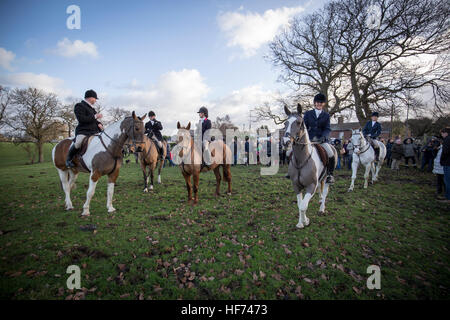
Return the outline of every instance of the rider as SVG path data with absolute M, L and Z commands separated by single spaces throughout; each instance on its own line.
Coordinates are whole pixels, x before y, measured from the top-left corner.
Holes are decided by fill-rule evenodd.
M 158 150 L 161 155 L 163 154 L 162 149 L 163 145 L 162 144 L 162 139 L 163 139 L 162 135 L 160 131 L 161 130 L 163 129 L 162 125 L 160 121 L 156 120 L 156 116 L 154 112 L 152 110 L 148 113 L 150 121 L 148 121 L 145 125 L 145 134 L 151 139 L 155 141 L 157 145 L 159 150 Z
M 208 149 L 209 145 L 209 141 L 207 140 L 203 140 L 204 135 L 207 130 L 211 129 L 212 125 L 210 120 L 208 118 L 208 110 L 206 107 L 202 106 L 197 113 L 198 113 L 200 118 L 199 123 L 198 130 L 202 129 L 201 130 L 201 135 L 203 148 L 204 150 L 202 160 L 202 165 L 204 165 L 208 166 L 205 160 L 207 160 L 204 158 L 207 158 L 209 164 L 210 160 L 210 155 Z
M 333 174 L 335 166 L 335 161 L 334 152 L 331 146 L 328 142 L 329 136 L 331 131 L 330 122 L 330 115 L 326 111 L 322 110 L 326 103 L 326 95 L 320 93 L 315 96 L 313 101 L 314 105 L 314 110 L 310 110 L 305 113 L 303 118 L 310 138 L 312 142 L 320 142 L 320 144 L 325 150 L 327 154 L 329 159 L 327 169 L 327 176 L 326 183 L 334 183 L 334 179 Z
M 377 122 L 379 116 L 378 112 L 373 112 L 371 116 L 371 121 L 367 122 L 363 129 L 363 133 L 365 137 L 370 143 L 374 149 L 376 158 L 375 161 L 378 162 L 379 160 L 379 155 L 380 151 L 378 143 L 375 142 L 380 135 L 382 130 L 381 125 L 379 122 Z
M 79 150 L 83 141 L 85 137 L 90 136 L 99 132 L 103 130 L 103 125 L 97 120 L 102 118 L 102 114 L 96 112 L 93 106 L 98 99 L 96 92 L 93 90 L 87 90 L 85 93 L 85 99 L 75 105 L 74 110 L 75 115 L 78 121 L 78 125 L 75 130 L 75 143 L 71 145 L 67 157 L 66 161 L 66 165 L 69 169 L 75 167 L 75 165 L 72 161 L 73 158 Z

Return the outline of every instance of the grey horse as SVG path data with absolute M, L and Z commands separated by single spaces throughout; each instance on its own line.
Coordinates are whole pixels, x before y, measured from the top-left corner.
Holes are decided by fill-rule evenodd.
M 286 131 L 283 140 L 284 144 L 291 147 L 292 157 L 288 167 L 288 171 L 294 190 L 297 195 L 297 203 L 299 211 L 299 220 L 296 228 L 302 228 L 308 226 L 310 222 L 306 215 L 307 208 L 310 200 L 314 195 L 320 184 L 320 207 L 319 211 L 323 213 L 325 210 L 325 203 L 328 192 L 329 186 L 326 182 L 326 169 L 316 148 L 310 140 L 307 129 L 302 117 L 302 108 L 298 103 L 297 112 L 291 112 L 285 105 L 284 109 L 288 117 L 286 121 Z M 332 147 L 336 159 L 337 153 L 334 147 Z M 305 190 L 305 197 L 302 196 L 302 190 Z

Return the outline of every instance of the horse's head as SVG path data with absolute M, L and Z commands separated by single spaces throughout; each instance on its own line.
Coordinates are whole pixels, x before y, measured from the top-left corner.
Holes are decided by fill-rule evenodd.
M 186 127 L 182 127 L 180 124 L 180 122 L 177 122 L 177 127 L 178 131 L 177 135 L 178 137 L 178 145 L 182 146 L 184 148 L 189 148 L 190 146 L 191 138 L 190 129 L 191 125 L 190 121 Z
M 145 146 L 144 138 L 145 130 L 144 124 L 143 120 L 145 119 L 146 115 L 140 117 L 136 116 L 134 110 L 131 117 L 127 117 L 122 121 L 121 126 L 121 131 L 126 134 L 130 152 L 142 152 Z
M 285 133 L 283 137 L 283 143 L 286 148 L 295 141 L 298 141 L 307 133 L 303 118 L 302 117 L 302 108 L 300 104 L 297 104 L 297 112 L 291 112 L 287 106 L 283 107 L 288 118 L 285 122 Z
M 351 141 L 354 147 L 359 147 L 361 146 L 361 142 L 363 138 L 362 132 L 360 127 L 359 129 L 353 130 L 352 131 Z

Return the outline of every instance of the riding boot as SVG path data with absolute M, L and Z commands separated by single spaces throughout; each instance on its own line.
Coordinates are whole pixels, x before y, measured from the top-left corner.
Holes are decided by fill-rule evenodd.
M 375 162 L 378 162 L 379 160 L 379 155 L 380 151 L 379 147 L 375 148 L 374 147 L 375 155 Z
M 77 154 L 78 150 L 75 146 L 76 145 L 72 144 L 68 152 L 68 154 L 66 160 L 66 165 L 68 168 L 72 168 L 76 166 L 75 165 L 72 161 L 73 157 Z
M 327 168 L 327 174 L 326 183 L 327 183 L 331 184 L 335 182 L 333 175 L 335 166 L 335 156 L 331 157 L 330 156 Z

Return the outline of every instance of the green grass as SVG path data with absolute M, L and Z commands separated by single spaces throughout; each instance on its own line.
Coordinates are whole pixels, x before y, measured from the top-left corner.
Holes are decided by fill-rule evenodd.
M 350 182 L 350 171 L 337 171 L 336 184 L 330 189 L 325 215 L 318 215 L 318 195 L 312 199 L 307 214 L 312 224 L 304 230 L 295 229 L 298 216 L 296 198 L 289 181 L 283 178 L 286 167 L 275 176 L 260 176 L 258 166 L 232 167 L 233 195 L 214 198 L 215 181 L 213 172 L 201 174 L 200 183 L 200 204 L 195 207 L 187 205 L 184 180 L 178 167 L 164 169 L 162 176 L 163 185 L 156 185 L 153 193 L 143 194 L 142 175 L 137 164 L 129 163 L 121 169 L 114 197 L 115 214 L 106 213 L 106 178 L 101 178 L 91 205 L 91 217 L 80 218 L 88 182 L 87 174 L 80 174 L 72 199 L 76 211 L 64 211 L 64 198 L 55 168 L 48 162 L 36 165 L 22 165 L 21 160 L 13 167 L 10 156 L 0 161 L 0 213 L 1 217 L 0 254 L 0 299 L 58 299 L 73 298 L 76 293 L 87 299 L 139 298 L 156 299 L 448 299 L 450 282 L 448 245 L 449 235 L 449 208 L 434 199 L 434 175 L 403 169 L 398 175 L 383 167 L 381 181 L 362 190 L 362 180 L 359 176 L 353 193 L 346 192 Z M 72 292 L 66 288 L 66 268 L 73 263 L 81 267 L 81 290 Z M 366 289 L 367 267 L 373 264 L 381 266 L 381 290 Z M 97 231 L 81 231 L 80 226 L 95 224 Z

